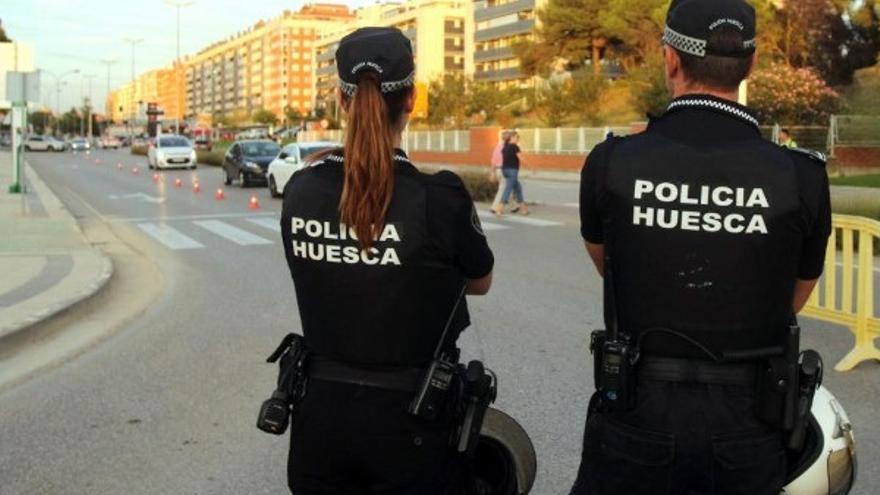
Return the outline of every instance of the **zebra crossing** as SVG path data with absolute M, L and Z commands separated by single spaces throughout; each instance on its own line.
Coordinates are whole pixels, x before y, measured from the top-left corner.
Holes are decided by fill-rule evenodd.
M 228 242 L 238 246 L 259 246 L 272 245 L 280 242 L 280 223 L 276 216 L 219 216 L 212 218 L 206 215 L 185 217 L 175 217 L 155 219 L 139 218 L 130 220 L 139 230 L 155 241 L 169 249 L 178 251 L 205 249 L 207 244 L 214 242 Z M 564 223 L 537 218 L 508 215 L 499 219 L 490 213 L 479 213 L 484 232 L 500 231 L 520 227 L 561 227 Z

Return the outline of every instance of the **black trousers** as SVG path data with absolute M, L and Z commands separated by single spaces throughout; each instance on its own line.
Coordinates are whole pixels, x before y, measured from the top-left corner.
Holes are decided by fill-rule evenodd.
M 342 495 L 367 494 L 400 495 L 407 494 L 432 495 L 455 494 L 460 473 L 458 460 L 449 448 L 450 423 L 425 421 L 407 414 L 407 407 L 414 394 L 348 384 L 311 380 L 305 397 L 294 414 L 291 432 L 291 444 L 288 462 L 288 483 L 292 494 L 299 495 L 326 494 Z
M 582 462 L 571 495 L 610 495 L 615 494 L 638 495 L 778 495 L 783 485 L 786 471 L 786 456 L 781 433 L 760 422 L 753 413 L 754 397 L 752 388 L 730 386 L 660 382 L 645 382 L 638 385 L 636 407 L 625 413 L 606 413 L 595 411 L 596 397 L 592 399 L 585 429 Z

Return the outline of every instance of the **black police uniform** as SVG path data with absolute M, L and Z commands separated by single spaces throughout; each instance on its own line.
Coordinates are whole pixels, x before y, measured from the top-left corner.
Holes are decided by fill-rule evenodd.
M 281 225 L 285 252 L 295 286 L 305 342 L 317 358 L 351 368 L 355 375 L 396 374 L 418 378 L 430 360 L 467 278 L 476 279 L 490 274 L 494 261 L 471 200 L 459 176 L 449 172 L 428 175 L 418 172 L 402 150 L 395 151 L 394 190 L 383 231 L 370 251 L 360 251 L 352 229 L 340 224 L 338 210 L 344 175 L 342 151 L 335 152 L 292 177 L 285 189 Z M 450 421 L 427 422 L 406 412 L 416 390 L 357 384 L 311 376 L 304 400 L 297 408 L 293 418 L 288 477 L 292 493 L 346 493 L 421 494 L 442 493 L 454 475 L 458 463 L 449 448 Z M 467 304 L 462 300 L 452 320 L 449 343 L 469 324 Z
M 704 95 L 687 95 L 673 100 L 664 116 L 650 122 L 647 132 L 624 138 L 611 138 L 594 149 L 582 173 L 581 200 L 582 235 L 587 242 L 604 245 L 608 259 L 605 281 L 606 323 L 616 317 L 620 329 L 638 340 L 643 364 L 655 358 L 704 361 L 733 352 L 782 346 L 791 314 L 795 279 L 813 280 L 821 274 L 830 224 L 828 183 L 823 161 L 802 152 L 788 150 L 762 139 L 752 112 L 733 102 Z M 754 414 L 754 375 L 740 365 L 720 366 L 716 378 L 639 376 L 634 409 L 624 413 L 590 412 L 585 431 L 583 459 L 573 494 L 674 494 L 683 493 L 778 494 L 786 471 L 781 431 L 759 421 Z

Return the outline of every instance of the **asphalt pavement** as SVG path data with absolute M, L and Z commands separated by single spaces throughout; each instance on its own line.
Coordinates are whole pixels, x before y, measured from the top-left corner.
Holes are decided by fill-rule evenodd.
M 224 187 L 225 200 L 213 197 L 223 178 L 219 168 L 201 166 L 195 171 L 164 171 L 155 183 L 144 159 L 122 150 L 76 154 L 28 154 L 31 165 L 78 219 L 104 221 L 131 232 L 137 247 L 161 269 L 168 288 L 146 313 L 95 349 L 0 395 L 0 490 L 3 494 L 64 493 L 76 494 L 159 493 L 230 494 L 285 493 L 287 439 L 262 434 L 254 426 L 259 403 L 272 391 L 276 368 L 264 361 L 284 334 L 300 329 L 296 302 L 277 229 L 280 205 L 263 187 Z M 484 226 L 497 259 L 494 285 L 488 296 L 469 298 L 473 324 L 459 340 L 466 358 L 479 357 L 498 373 L 500 384 L 497 406 L 515 416 L 531 435 L 538 453 L 539 471 L 533 494 L 565 494 L 570 487 L 578 465 L 587 399 L 592 390 L 591 363 L 587 348 L 589 331 L 601 327 L 601 283 L 585 254 L 577 228 L 577 184 L 527 180 L 526 199 L 538 202 L 531 216 L 496 219 L 485 213 Z M 880 365 L 868 362 L 847 375 L 828 371 L 825 382 L 838 395 L 854 422 L 860 455 L 860 480 L 854 493 L 867 494 L 880 492 L 880 423 L 876 418 Z M 834 362 L 845 354 L 852 339 L 846 329 L 806 320 L 804 340 Z M 252 195 L 260 202 L 260 209 L 249 209 Z M 196 177 L 202 191 L 191 190 Z

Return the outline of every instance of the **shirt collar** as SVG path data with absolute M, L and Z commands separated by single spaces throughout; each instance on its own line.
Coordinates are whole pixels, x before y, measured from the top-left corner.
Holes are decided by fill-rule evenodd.
M 687 109 L 692 110 L 702 110 L 714 112 L 734 118 L 741 122 L 750 126 L 759 132 L 759 122 L 755 114 L 748 108 L 733 101 L 720 98 L 711 95 L 701 94 L 686 94 L 672 100 L 667 107 L 664 117 L 674 112 Z
M 409 159 L 405 151 L 399 148 L 395 148 L 393 158 L 395 163 L 408 165 L 412 167 L 416 167 Z M 344 161 L 342 148 L 337 150 L 324 157 L 323 160 L 339 163 L 343 163 Z

